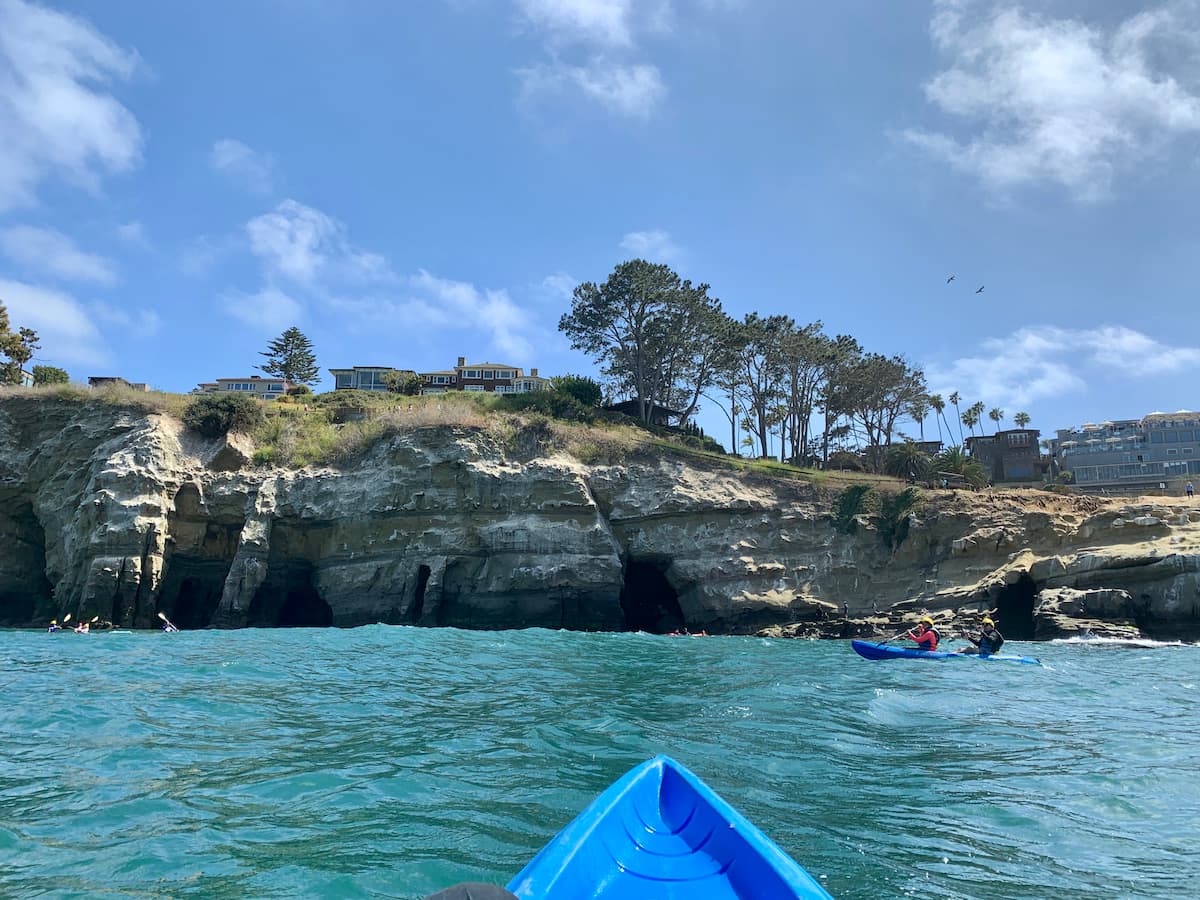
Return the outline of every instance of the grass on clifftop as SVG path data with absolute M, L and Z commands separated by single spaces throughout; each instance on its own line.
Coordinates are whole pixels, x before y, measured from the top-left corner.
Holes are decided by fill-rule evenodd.
M 313 465 L 342 465 L 350 463 L 386 437 L 431 428 L 460 428 L 487 433 L 514 458 L 530 458 L 561 451 L 588 465 L 622 464 L 636 457 L 669 454 L 741 475 L 808 483 L 823 492 L 838 492 L 853 484 L 864 484 L 891 491 L 903 486 L 891 477 L 862 473 L 800 468 L 774 460 L 737 457 L 703 448 L 704 441 L 663 428 L 642 426 L 622 415 L 599 410 L 585 410 L 586 421 L 571 421 L 537 410 L 511 410 L 508 395 L 458 392 L 417 397 L 369 392 L 344 391 L 263 403 L 264 419 L 250 434 L 256 448 L 255 464 L 297 468 Z M 38 399 L 105 405 L 183 420 L 184 412 L 197 395 L 137 391 L 116 384 L 94 389 L 76 384 L 30 388 L 0 388 L 0 398 Z M 569 407 L 558 411 L 574 414 Z

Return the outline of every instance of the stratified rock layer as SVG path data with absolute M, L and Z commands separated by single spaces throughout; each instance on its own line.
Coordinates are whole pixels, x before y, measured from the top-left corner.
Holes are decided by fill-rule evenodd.
M 637 457 L 623 465 L 587 466 L 566 455 L 514 455 L 513 449 L 538 442 L 495 438 L 485 428 L 425 428 L 387 438 L 350 466 L 296 471 L 245 466 L 250 450 L 240 441 L 202 441 L 170 418 L 106 405 L 8 394 L 0 399 L 0 622 L 31 625 L 68 613 L 151 627 L 161 611 L 183 626 L 351 625 L 378 622 L 470 627 L 671 628 L 746 633 L 770 626 L 926 610 L 997 610 L 1009 638 L 1052 637 L 1105 626 L 1171 636 L 1192 634 L 1200 605 L 1200 515 L 1180 500 L 1111 503 L 1033 491 L 939 492 L 925 496 L 899 549 L 891 552 L 865 517 L 849 536 L 833 527 L 827 502 L 805 483 L 768 480 L 667 455 Z

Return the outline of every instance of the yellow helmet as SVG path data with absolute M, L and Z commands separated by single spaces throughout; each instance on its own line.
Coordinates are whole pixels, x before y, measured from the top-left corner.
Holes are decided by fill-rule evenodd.
M 925 616 L 921 618 L 920 622 L 932 626 L 934 625 L 934 620 L 929 616 Z
M 984 617 L 981 624 L 988 625 L 994 625 L 994 621 L 989 617 Z

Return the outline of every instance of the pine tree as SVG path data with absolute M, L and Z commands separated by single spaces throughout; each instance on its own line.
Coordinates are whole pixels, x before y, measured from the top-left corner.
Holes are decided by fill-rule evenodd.
M 313 385 L 319 381 L 319 373 L 312 343 L 297 327 L 293 326 L 285 331 L 280 337 L 270 342 L 268 351 L 259 353 L 268 359 L 267 364 L 257 367 L 269 375 L 282 378 L 294 385 Z

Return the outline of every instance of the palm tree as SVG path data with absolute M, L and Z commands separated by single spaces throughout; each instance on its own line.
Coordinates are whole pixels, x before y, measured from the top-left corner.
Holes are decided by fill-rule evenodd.
M 1023 429 L 1028 425 L 1031 420 L 1031 418 L 1027 412 L 1021 411 L 1014 415 L 1014 421 L 1017 427 Z
M 960 446 L 963 442 L 963 436 L 961 430 L 961 412 L 959 408 L 960 398 L 959 392 L 955 391 L 949 395 L 949 402 L 954 406 L 956 413 L 956 417 L 959 422 L 960 440 Z
M 919 425 L 921 442 L 924 442 L 924 420 L 927 416 L 930 406 L 930 396 L 922 393 L 912 400 L 908 405 L 908 413 Z
M 965 479 L 973 487 L 985 486 L 988 481 L 988 474 L 980 461 L 971 457 L 960 447 L 952 447 L 939 454 L 934 461 L 937 472 L 958 475 Z M 970 410 L 963 413 L 964 422 Z
M 942 434 L 941 419 L 939 418 L 942 414 L 945 407 L 945 403 L 940 394 L 933 394 L 928 396 L 928 404 L 935 412 L 935 422 L 937 423 L 939 436 L 939 443 L 942 443 L 943 439 Z
M 971 405 L 962 415 L 961 418 L 962 423 L 970 428 L 973 435 L 975 426 L 981 422 L 985 408 L 985 404 L 981 401 Z
M 996 423 L 997 433 L 1000 429 L 1000 424 L 1005 416 L 1005 411 L 997 407 L 991 409 L 988 413 L 988 417 Z
M 906 479 L 924 479 L 928 474 L 931 466 L 932 458 L 915 443 L 911 441 L 906 441 L 902 444 L 893 445 L 888 448 L 884 463 L 884 472 L 894 477 Z

